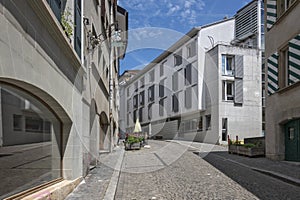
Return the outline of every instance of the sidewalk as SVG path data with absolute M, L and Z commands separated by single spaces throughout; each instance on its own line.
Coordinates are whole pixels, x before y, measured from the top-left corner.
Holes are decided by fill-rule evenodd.
M 85 199 L 93 200 L 97 200 L 101 199 L 110 200 L 114 199 L 116 189 L 124 154 L 124 150 L 123 146 L 116 146 L 112 153 L 104 154 L 99 155 L 99 161 L 96 167 L 92 170 L 90 172 L 72 193 L 67 196 L 66 200 Z
M 199 156 L 204 157 L 208 155 L 213 155 L 242 166 L 247 167 L 253 170 L 273 177 L 289 183 L 300 187 L 300 162 L 274 161 L 264 157 L 252 158 L 237 155 L 233 154 L 229 154 L 227 151 L 227 147 L 217 145 L 207 144 L 196 142 L 181 141 L 173 140 L 168 142 L 174 142 L 178 143 L 182 145 L 189 146 L 190 151 L 198 152 Z

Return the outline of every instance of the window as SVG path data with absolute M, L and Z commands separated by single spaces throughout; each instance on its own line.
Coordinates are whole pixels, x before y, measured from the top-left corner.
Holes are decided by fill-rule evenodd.
M 149 102 L 154 101 L 154 93 L 155 95 L 154 91 L 155 93 L 154 89 L 154 85 L 153 85 L 149 87 L 148 90 L 148 100 Z
M 186 89 L 185 92 L 185 107 L 187 108 L 191 108 L 192 106 L 192 88 L 190 87 Z
M 22 115 L 18 115 L 14 114 L 13 117 L 13 130 L 16 131 L 21 131 L 23 130 Z
M 174 55 L 174 65 L 177 66 L 181 65 L 182 63 L 182 51 L 180 51 L 175 54 Z
M 139 91 L 138 90 L 138 82 L 137 80 L 134 84 L 135 92 Z
M 142 105 L 143 107 L 144 103 L 144 95 L 145 97 L 144 93 L 146 92 L 142 91 L 140 94 L 140 98 L 139 96 L 140 101 L 140 105 Z
M 293 84 L 293 80 L 291 78 L 289 81 L 289 63 L 288 65 L 289 59 L 289 54 L 288 47 L 284 47 L 280 52 L 280 58 L 279 56 L 280 62 L 280 68 L 281 74 L 280 79 L 281 77 L 280 85 L 282 88 L 287 86 Z
M 228 121 L 227 118 L 222 118 L 222 141 L 227 141 L 227 125 L 228 127 L 227 122 Z
M 174 112 L 178 112 L 179 110 L 179 106 L 178 95 L 176 94 L 175 93 L 172 97 L 172 111 Z
M 207 115 L 205 116 L 206 118 L 206 130 L 207 130 L 211 129 L 211 115 Z
M 133 107 L 136 108 L 138 107 L 138 95 L 135 95 L 133 98 Z
M 133 122 L 135 123 L 137 119 L 137 111 L 139 110 L 134 110 L 133 115 Z
M 277 0 L 277 12 L 278 16 L 281 16 L 285 11 L 289 9 L 294 2 L 296 2 L 296 0 Z
M 47 133 L 51 133 L 51 126 L 52 128 L 51 122 L 47 121 L 45 121 L 44 124 L 44 132 Z
M 164 114 L 164 99 L 161 99 L 159 102 L 159 116 L 163 116 Z
M 18 184 L 10 184 L 5 181 L 0 181 L 0 192 L 1 200 L 18 193 L 30 190 L 35 186 L 48 183 L 61 177 L 62 173 L 62 160 L 61 162 L 62 155 L 60 154 L 63 150 L 61 145 L 62 143 L 62 124 L 56 117 L 49 108 L 52 105 L 47 105 L 39 99 L 23 90 L 1 83 L 0 86 L 0 93 L 1 99 L 0 103 L 1 109 L 0 118 L 2 126 L 1 129 L 1 146 L 15 146 L 24 145 L 32 147 L 32 149 L 24 151 L 18 151 L 17 155 L 13 156 L 9 156 L 9 162 L 1 159 L 0 164 L 2 168 L 6 164 L 10 164 L 10 166 L 0 170 L 0 176 L 18 180 Z M 48 98 L 44 96 L 39 98 L 44 100 Z M 29 174 L 27 169 L 29 169 L 30 173 Z
M 203 130 L 203 118 L 201 115 L 198 122 L 198 130 L 201 131 Z
M 196 55 L 196 41 L 195 41 L 191 42 L 191 43 L 187 45 L 187 55 L 188 59 L 190 57 L 192 57 Z
M 192 81 L 192 65 L 190 64 L 188 64 L 184 70 L 185 85 L 190 85 Z
M 140 80 L 140 87 L 143 88 L 144 88 L 145 82 L 145 78 L 143 76 Z
M 174 73 L 172 77 L 172 87 L 173 91 L 177 91 L 178 89 L 178 71 L 174 72 Z
M 51 9 L 55 15 L 58 21 L 60 22 L 61 20 L 61 0 L 47 0 L 48 4 L 50 5 Z
M 234 82 L 232 81 L 223 81 L 222 94 L 222 100 L 229 101 L 233 101 L 234 99 Z
M 149 80 L 150 82 L 154 82 L 155 78 L 155 71 L 154 68 L 151 72 L 150 70 L 149 76 Z
M 40 118 L 34 117 L 30 117 L 26 116 L 25 119 L 25 131 L 28 132 L 43 133 L 43 120 Z
M 148 119 L 151 120 L 152 118 L 152 105 L 154 104 L 149 104 L 148 107 Z
M 142 106 L 139 110 L 139 121 L 142 122 L 143 122 L 143 108 Z
M 74 8 L 75 13 L 74 22 L 75 22 L 74 27 L 74 46 L 75 50 L 79 57 L 80 59 L 81 57 L 81 0 L 76 0 L 75 3 L 75 10 Z
M 224 75 L 233 76 L 234 74 L 234 56 L 230 55 L 222 55 L 222 74 Z
M 160 76 L 163 76 L 164 75 L 164 71 L 165 65 L 167 61 L 164 61 L 160 66 Z
M 165 89 L 164 84 L 164 80 L 161 80 L 159 84 L 159 97 L 164 97 L 164 91 Z
M 130 95 L 130 87 L 128 87 L 127 90 L 127 97 L 131 96 Z

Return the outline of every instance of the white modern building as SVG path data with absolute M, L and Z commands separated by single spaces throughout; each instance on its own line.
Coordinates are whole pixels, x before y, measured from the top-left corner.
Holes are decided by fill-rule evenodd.
M 144 131 L 148 132 L 150 136 L 171 139 L 175 138 L 213 143 L 227 143 L 227 137 L 235 138 L 237 135 L 240 139 L 261 135 L 261 66 L 261 57 L 257 48 L 234 46 L 230 44 L 234 39 L 235 23 L 235 18 L 230 18 L 205 26 L 194 28 L 154 60 L 123 86 L 125 91 L 126 103 L 125 113 L 121 114 L 126 116 L 126 131 L 131 132 L 138 117 Z

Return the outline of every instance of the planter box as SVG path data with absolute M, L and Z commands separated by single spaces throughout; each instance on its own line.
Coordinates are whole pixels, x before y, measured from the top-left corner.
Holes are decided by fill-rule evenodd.
M 254 147 L 248 148 L 243 146 L 235 145 L 229 145 L 228 152 L 231 153 L 242 155 L 249 156 L 247 157 L 264 156 L 265 154 L 265 149 L 262 147 Z
M 133 150 L 138 149 L 138 151 L 141 147 L 141 143 L 140 142 L 136 143 L 134 143 L 130 144 L 126 142 L 124 143 L 125 147 L 125 150 Z

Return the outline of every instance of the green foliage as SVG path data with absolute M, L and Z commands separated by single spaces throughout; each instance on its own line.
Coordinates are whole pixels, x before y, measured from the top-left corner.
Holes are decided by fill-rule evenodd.
M 71 15 L 70 8 L 68 8 L 62 13 L 61 18 L 61 23 L 64 29 L 64 30 L 68 37 L 71 37 L 73 34 L 73 27 L 74 25 L 72 20 L 71 19 L 72 16 Z
M 126 142 L 130 144 L 137 143 L 141 142 L 141 140 L 142 142 L 144 138 L 142 137 L 138 137 L 130 135 L 130 137 L 129 135 Z

